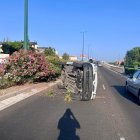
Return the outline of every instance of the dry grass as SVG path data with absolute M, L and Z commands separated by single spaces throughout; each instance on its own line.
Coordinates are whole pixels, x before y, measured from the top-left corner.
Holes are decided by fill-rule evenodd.
M 69 103 L 70 102 L 72 101 L 72 92 L 68 90 L 67 89 L 66 94 L 64 98 L 64 101 Z
M 48 97 L 54 97 L 54 92 L 51 90 L 49 90 L 45 95 Z

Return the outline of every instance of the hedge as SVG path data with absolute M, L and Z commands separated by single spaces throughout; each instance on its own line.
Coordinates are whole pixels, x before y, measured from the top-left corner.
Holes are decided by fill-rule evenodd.
M 125 67 L 125 74 L 129 74 L 128 75 L 132 74 L 133 75 L 137 70 L 138 69 Z

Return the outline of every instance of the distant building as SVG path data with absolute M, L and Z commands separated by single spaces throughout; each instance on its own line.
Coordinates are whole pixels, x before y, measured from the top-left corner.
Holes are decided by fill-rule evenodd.
M 114 63 L 119 66 L 124 65 L 124 60 L 119 60 Z
M 30 47 L 36 50 L 38 49 L 38 45 L 37 42 L 29 42 Z
M 61 56 L 59 56 L 59 59 L 63 59 L 63 57 Z
M 38 51 L 41 53 L 45 53 L 44 52 L 47 47 L 38 47 Z
M 5 63 L 7 58 L 9 57 L 9 54 L 0 54 L 0 64 Z
M 2 43 L 0 41 L 0 53 L 2 53 L 3 52 L 2 47 Z
M 78 60 L 77 56 L 69 56 L 69 59 L 72 61 L 77 61 Z

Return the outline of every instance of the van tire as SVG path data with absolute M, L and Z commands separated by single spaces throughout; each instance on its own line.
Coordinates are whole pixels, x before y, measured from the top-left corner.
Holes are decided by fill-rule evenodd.
M 91 65 L 89 64 L 86 65 L 86 63 L 83 68 L 83 72 L 82 87 L 81 100 L 83 101 L 87 101 L 91 99 L 93 88 L 93 70 Z

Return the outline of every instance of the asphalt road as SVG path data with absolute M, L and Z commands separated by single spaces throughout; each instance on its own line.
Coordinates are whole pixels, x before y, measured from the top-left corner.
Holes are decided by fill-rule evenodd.
M 140 107 L 136 98 L 131 94 L 126 94 L 124 86 L 125 81 L 124 77 L 111 71 L 106 69 L 107 68 L 100 67 L 98 71 L 98 82 L 97 97 L 95 100 L 86 102 L 82 101 L 74 100 L 70 103 L 65 103 L 63 94 L 64 90 L 58 90 L 56 87 L 55 92 L 56 96 L 52 98 L 46 96 L 46 93 L 35 95 L 0 112 L 0 140 L 140 140 L 140 124 L 139 126 L 140 119 Z

